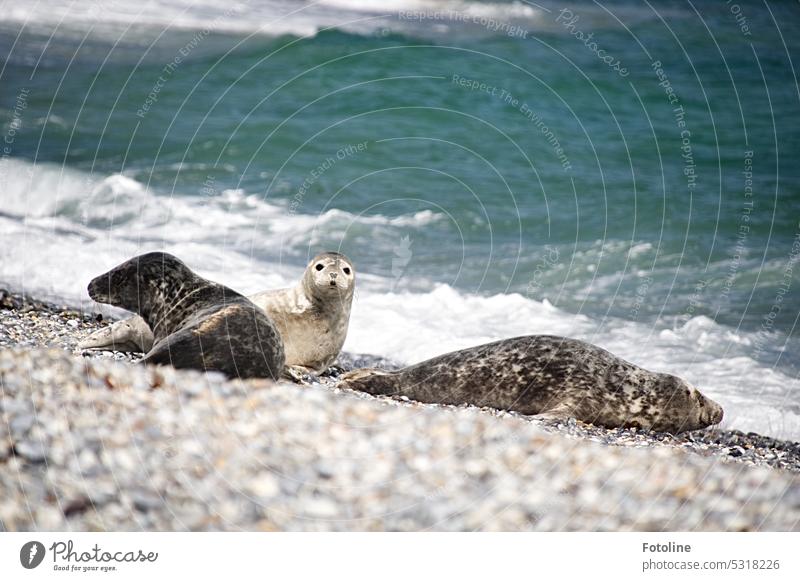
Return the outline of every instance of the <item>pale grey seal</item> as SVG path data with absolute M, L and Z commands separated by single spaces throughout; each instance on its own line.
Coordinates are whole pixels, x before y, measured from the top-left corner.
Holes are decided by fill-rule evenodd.
M 307 373 L 320 372 L 326 369 L 336 360 L 346 339 L 355 285 L 355 269 L 346 256 L 335 252 L 325 252 L 314 257 L 309 263 L 299 283 L 291 288 L 263 292 L 250 296 L 251 300 L 271 317 L 284 339 L 288 375 L 295 377 Z
M 289 288 L 261 292 L 248 297 L 270 317 L 282 336 L 288 373 L 295 377 L 299 374 L 322 371 L 332 364 L 338 356 L 346 338 L 355 284 L 355 269 L 347 257 L 335 252 L 326 252 L 317 255 L 311 260 L 298 284 Z M 153 333 L 143 318 L 136 316 L 113 324 L 96 331 L 78 345 L 79 349 L 112 349 L 120 351 L 149 351 L 153 345 Z
M 220 371 L 231 377 L 265 377 L 277 379 L 283 371 L 285 358 L 281 336 L 270 318 L 247 298 L 229 288 L 198 276 L 181 261 L 168 253 L 153 252 L 132 258 L 89 282 L 88 291 L 92 299 L 138 313 L 152 332 L 153 344 L 143 359 L 144 363 L 169 364 L 177 368 Z
M 675 433 L 703 428 L 721 422 L 723 409 L 682 379 L 668 374 L 651 372 L 620 359 L 604 349 L 578 340 L 546 335 L 534 335 L 503 340 L 446 354 L 393 372 L 370 369 L 355 370 L 343 375 L 341 386 L 378 395 L 398 395 L 426 403 L 469 404 L 561 419 L 572 418 L 606 427 L 635 427 Z

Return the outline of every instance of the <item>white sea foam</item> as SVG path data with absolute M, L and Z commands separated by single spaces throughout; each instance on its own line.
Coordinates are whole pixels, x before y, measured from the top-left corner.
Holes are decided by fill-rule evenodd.
M 423 227 L 442 218 L 428 211 L 398 217 L 360 216 L 332 208 L 319 215 L 289 214 L 288 209 L 237 189 L 213 197 L 165 195 L 150 191 L 141 182 L 125 175 L 95 176 L 56 166 L 6 159 L 0 172 L 0 282 L 38 294 L 76 304 L 88 301 L 85 289 L 90 278 L 139 252 L 162 249 L 177 254 L 200 273 L 247 293 L 291 284 L 302 273 L 302 255 L 320 222 L 327 232 L 343 231 L 355 224 L 367 229 Z M 575 337 L 595 343 L 636 364 L 685 377 L 726 408 L 725 426 L 800 440 L 800 380 L 751 357 L 756 336 L 718 324 L 707 317 L 696 316 L 671 329 L 615 318 L 596 319 L 568 313 L 518 294 L 468 295 L 444 284 L 436 284 L 426 292 L 392 292 L 393 280 L 362 271 L 345 350 L 386 356 L 407 364 L 446 352 L 510 336 L 545 333 Z M 289 256 L 259 254 L 260 249 L 282 247 L 294 250 Z
M 226 281 L 246 291 L 256 291 L 290 281 L 263 271 L 252 276 L 258 257 L 266 253 L 273 262 L 282 260 L 276 249 L 301 252 L 324 233 L 326 237 L 336 239 L 354 227 L 422 227 L 442 219 L 442 215 L 426 210 L 401 216 L 359 215 L 333 208 L 318 214 L 291 214 L 284 205 L 266 202 L 262 198 L 239 189 L 224 190 L 217 196 L 186 196 L 157 194 L 135 179 L 122 174 L 96 175 L 47 163 L 36 164 L 13 158 L 5 158 L 0 166 L 0 189 L 3 193 L 0 212 L 3 267 L 0 273 L 6 282 L 49 294 L 63 292 L 64 298 L 74 302 L 85 299 L 84 284 L 92 276 L 134 254 L 152 250 L 168 250 L 204 265 L 209 275 L 227 266 Z M 59 284 L 62 274 L 59 264 L 69 264 L 71 277 L 83 281 L 77 286 Z M 263 282 L 265 273 L 272 277 L 269 285 Z
M 78 3 L 68 0 L 49 0 L 45 2 L 14 3 L 6 7 L 0 21 L 8 25 L 23 25 L 30 30 L 50 34 L 54 32 L 62 36 L 81 35 L 90 30 L 95 37 L 117 38 L 127 26 L 134 25 L 139 29 L 208 30 L 225 33 L 244 34 L 313 36 L 323 29 L 338 28 L 356 34 L 372 34 L 378 31 L 393 29 L 413 33 L 415 28 L 404 26 L 403 14 L 422 13 L 433 15 L 457 14 L 468 21 L 471 17 L 479 21 L 504 22 L 534 19 L 541 11 L 524 2 L 487 2 L 452 0 L 327 0 L 303 3 L 286 0 L 263 0 L 259 2 L 217 2 L 213 0 L 151 0 L 144 2 L 132 0 L 90 0 Z

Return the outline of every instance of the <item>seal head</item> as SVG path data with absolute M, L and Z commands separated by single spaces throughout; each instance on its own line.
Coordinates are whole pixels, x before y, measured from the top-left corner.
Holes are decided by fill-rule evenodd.
M 93 279 L 88 286 L 88 294 L 93 300 L 139 313 L 145 318 L 165 305 L 166 301 L 189 290 L 195 291 L 211 284 L 195 274 L 185 263 L 173 255 L 161 252 L 151 252 L 133 258 L 119 265 L 108 272 Z M 228 289 L 231 298 L 242 295 Z
M 327 252 L 316 255 L 307 266 L 302 279 L 302 285 L 306 295 L 309 299 L 317 303 L 334 304 L 338 302 L 340 307 L 349 309 L 355 285 L 355 270 L 348 258 L 342 254 L 335 252 Z

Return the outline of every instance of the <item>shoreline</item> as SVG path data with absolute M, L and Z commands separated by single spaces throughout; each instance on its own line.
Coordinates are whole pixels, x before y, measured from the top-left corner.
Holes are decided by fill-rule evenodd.
M 107 351 L 82 355 L 74 350 L 78 340 L 109 321 L 95 316 L 0 290 L 0 466 L 0 498 L 0 530 L 93 530 L 632 530 L 797 530 L 800 519 L 800 443 L 733 431 L 708 429 L 675 436 L 627 429 L 605 429 L 575 421 L 554 422 L 473 406 L 448 406 L 373 396 L 337 387 L 339 373 L 354 366 L 392 364 L 371 356 L 343 354 L 334 369 L 316 381 L 299 384 L 228 380 L 219 375 L 129 364 L 141 357 Z M 145 469 L 155 488 L 141 480 Z M 30 511 L 31 497 L 42 505 Z M 179 517 L 186 503 L 192 513 Z M 219 499 L 210 481 L 220 486 Z M 608 509 L 605 496 L 615 499 Z
M 468 405 L 426 404 L 410 401 L 406 398 L 394 398 L 378 397 L 346 390 L 359 396 L 385 401 L 389 400 L 437 409 L 479 409 L 484 413 L 500 417 L 512 417 L 537 424 L 548 430 L 572 437 L 601 441 L 610 445 L 639 446 L 660 444 L 684 447 L 690 451 L 699 451 L 691 446 L 698 443 L 700 452 L 715 453 L 728 460 L 751 463 L 800 472 L 800 442 L 732 429 L 709 428 L 676 435 L 660 432 L 641 431 L 634 428 L 603 428 L 571 419 L 567 422 L 544 420 L 516 413 Z M 79 352 L 75 349 L 78 341 L 95 330 L 112 322 L 101 315 L 85 313 L 66 306 L 61 306 L 0 289 L 0 312 L 11 311 L 48 314 L 51 318 L 48 324 L 50 335 L 43 333 L 37 337 L 27 336 L 27 344 L 15 344 L 19 346 L 63 348 L 74 355 L 92 359 L 110 359 L 132 363 L 140 360 L 143 355 L 110 351 Z M 343 352 L 329 372 L 304 384 L 338 389 L 338 375 L 355 368 L 372 366 L 393 369 L 399 367 L 397 363 L 379 356 Z M 0 348 L 8 346 L 4 333 L 4 326 L 0 320 Z M 759 449 L 770 449 L 776 452 L 772 458 L 769 454 L 753 452 Z

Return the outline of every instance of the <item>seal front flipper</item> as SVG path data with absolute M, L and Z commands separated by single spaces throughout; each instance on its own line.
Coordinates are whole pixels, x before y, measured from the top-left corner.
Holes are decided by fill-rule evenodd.
M 100 329 L 94 332 L 80 342 L 77 347 L 80 350 L 111 350 L 123 352 L 141 352 L 146 353 L 153 347 L 153 334 L 146 322 L 140 316 L 135 316 L 128 319 L 116 322 L 109 326 Z

